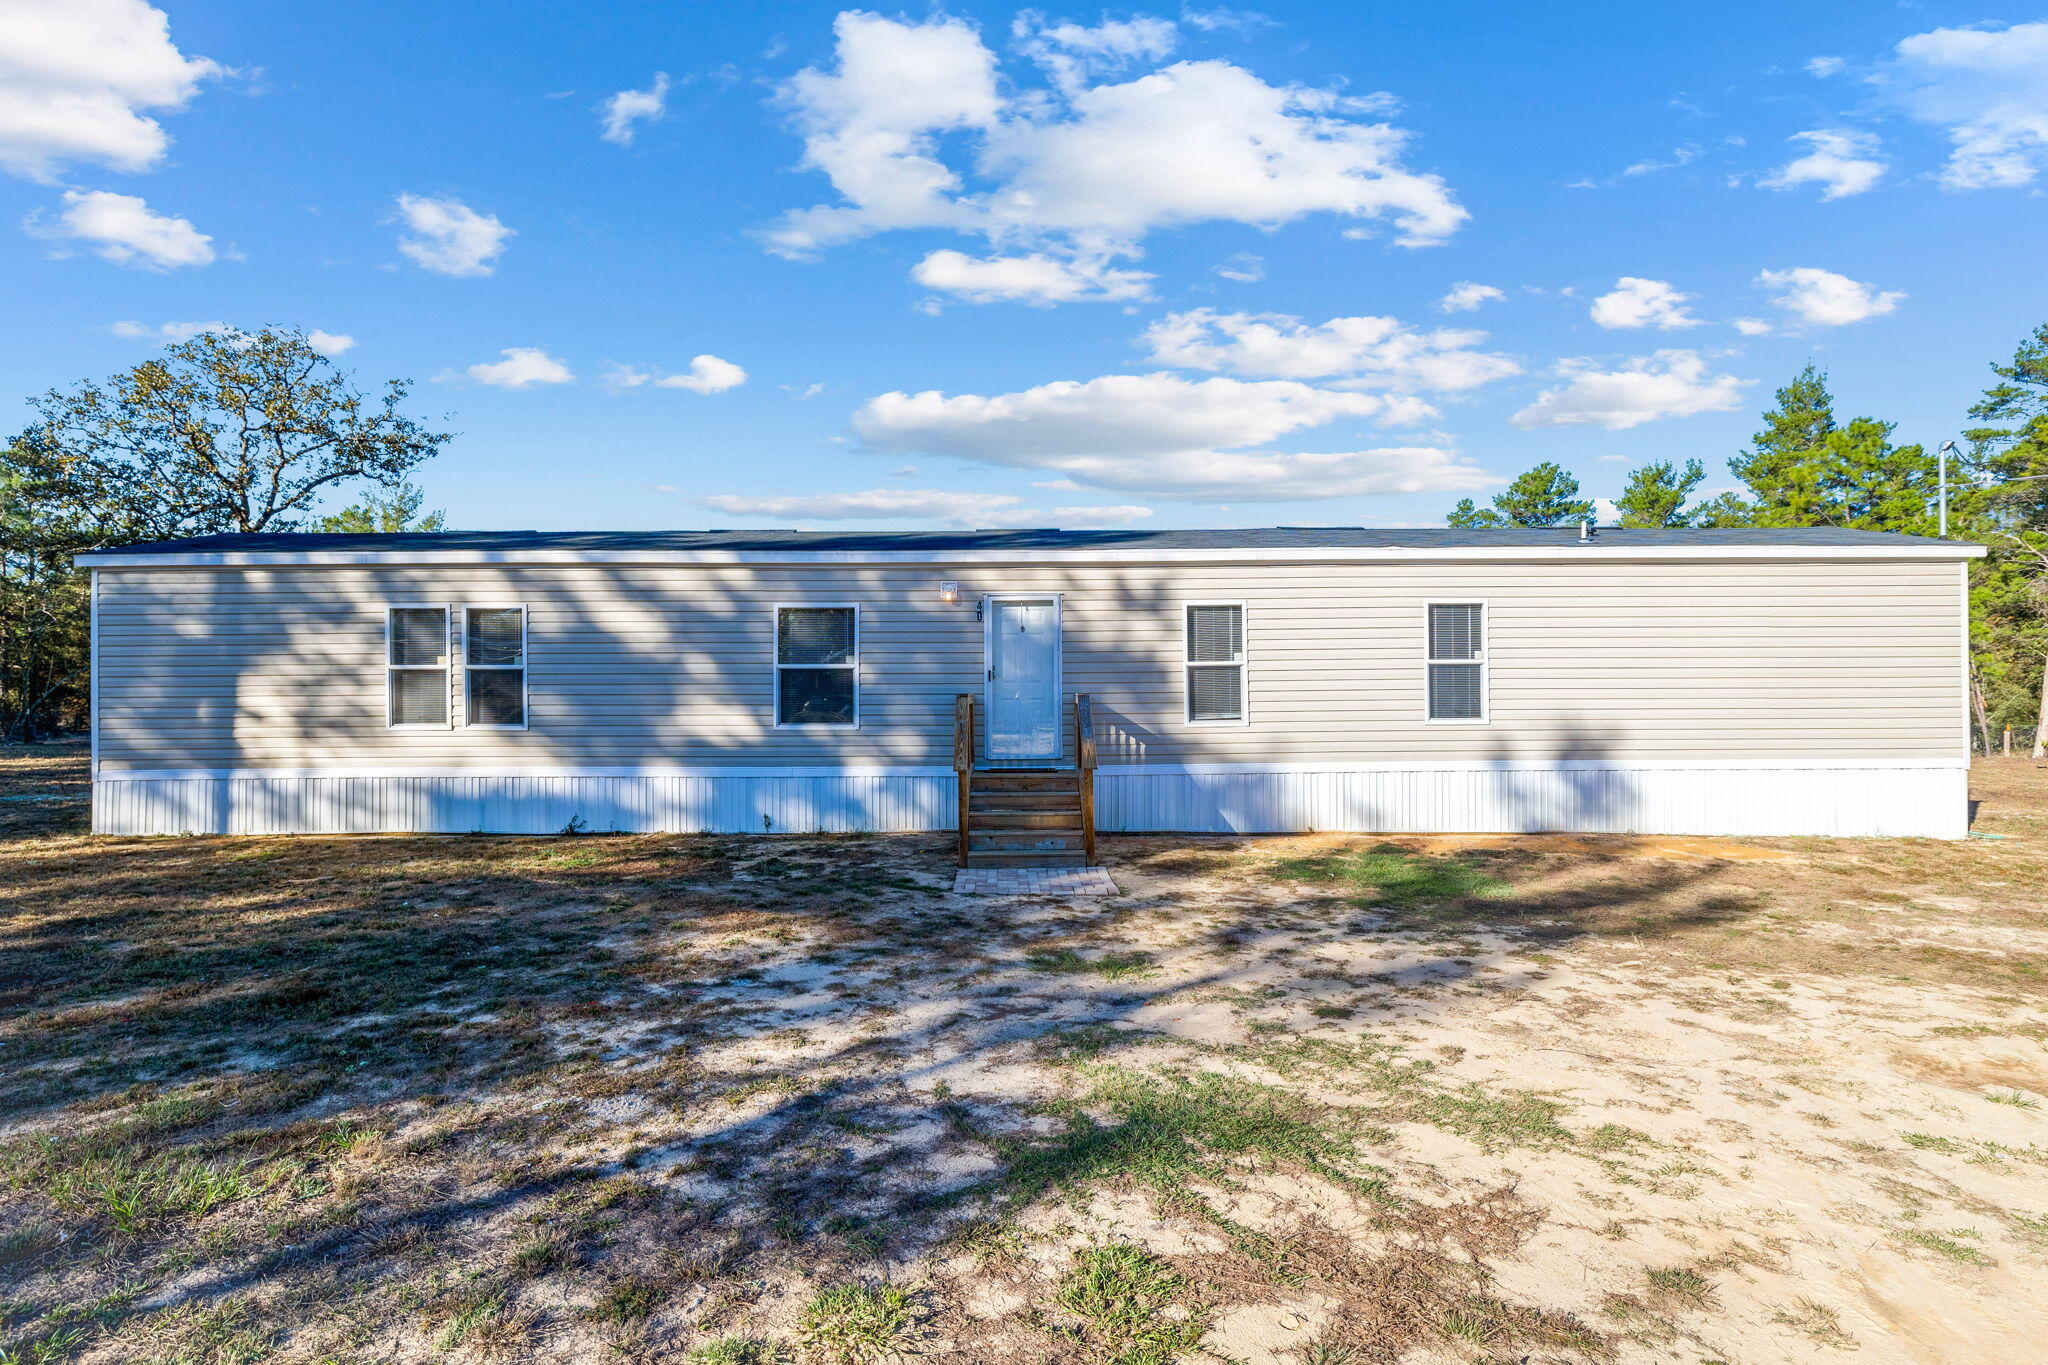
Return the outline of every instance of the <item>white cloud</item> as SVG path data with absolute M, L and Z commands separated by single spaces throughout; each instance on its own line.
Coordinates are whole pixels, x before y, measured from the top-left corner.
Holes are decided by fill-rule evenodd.
M 1152 274 L 1109 268 L 1104 260 L 1060 257 L 1043 253 L 975 258 L 949 248 L 928 253 L 911 271 L 914 280 L 928 288 L 942 290 L 972 303 L 1011 301 L 1039 305 L 1088 300 L 1112 301 L 1148 298 Z
M 1809 60 L 1803 69 L 1816 77 L 1825 79 L 1840 73 L 1847 65 L 1844 59 L 1838 56 L 1818 56 Z
M 203 333 L 227 331 L 231 324 L 217 320 L 198 322 L 166 322 L 154 327 L 135 321 L 117 321 L 108 328 L 115 337 L 173 344 L 185 342 Z
M 145 171 L 160 162 L 170 141 L 160 124 L 142 110 L 179 110 L 193 97 L 202 82 L 223 72 L 212 60 L 184 56 L 170 39 L 167 15 L 142 0 L 10 0 L 0 7 L 0 168 L 39 181 L 50 181 L 65 162 L 91 162 L 130 172 Z
M 538 348 L 514 347 L 501 350 L 502 361 L 471 365 L 462 373 L 471 381 L 496 387 L 517 388 L 573 382 L 574 376 L 565 364 Z
M 721 393 L 740 386 L 748 379 L 747 373 L 742 367 L 710 354 L 700 354 L 692 359 L 689 371 L 666 374 L 616 364 L 601 380 L 609 388 L 621 390 L 646 386 L 681 389 L 705 395 Z
M 779 497 L 712 495 L 700 499 L 701 504 L 731 515 L 806 520 L 839 521 L 849 520 L 936 521 L 954 527 L 977 529 L 1060 526 L 1071 529 L 1122 526 L 1155 514 L 1149 507 L 1130 505 L 1036 509 L 1014 495 L 903 489 L 876 489 L 853 493 Z
M 356 339 L 351 335 L 330 333 L 319 329 L 315 329 L 307 334 L 307 342 L 315 350 L 331 358 L 338 356 L 353 348 L 358 344 Z
M 1213 268 L 1216 275 L 1240 283 L 1256 283 L 1265 277 L 1264 259 L 1247 251 L 1234 254 L 1225 262 Z
M 1086 83 L 1107 66 L 1165 55 L 1157 33 L 1124 25 L 1029 27 L 1027 42 L 1036 56 L 1050 51 L 1065 65 L 1055 89 L 1005 94 L 994 57 L 969 23 L 949 16 L 913 23 L 850 10 L 836 19 L 837 67 L 799 72 L 779 92 L 806 147 L 803 164 L 828 176 L 841 201 L 789 213 L 766 235 L 771 250 L 803 257 L 833 244 L 897 228 L 941 228 L 983 236 L 997 245 L 1096 261 L 1137 253 L 1144 238 L 1156 229 L 1207 221 L 1231 221 L 1269 228 L 1315 212 L 1388 221 L 1402 245 L 1441 242 L 1468 217 L 1438 177 L 1411 171 L 1402 161 L 1408 134 L 1369 115 L 1384 113 L 1388 102 L 1296 86 L 1272 86 L 1240 67 L 1221 61 L 1180 62 L 1119 83 Z
M 1054 85 L 1069 92 L 1082 88 L 1091 77 L 1126 68 L 1135 62 L 1164 59 L 1178 46 L 1178 29 L 1171 21 L 1140 15 L 1127 20 L 1107 20 L 1092 27 L 1066 22 L 1048 26 L 1042 13 L 1024 10 L 1013 22 L 1012 31 L 1018 50 L 1043 67 Z
M 1835 326 L 1858 322 L 1893 312 L 1906 294 L 1900 291 L 1880 291 L 1843 275 L 1818 268 L 1806 267 L 1761 272 L 1754 281 L 1758 286 L 1779 291 L 1771 301 L 1808 325 Z
M 1383 418 L 1405 411 L 1400 400 L 1285 381 L 1249 382 L 1221 377 L 1194 381 L 1157 373 L 1049 383 L 1018 392 L 991 396 L 891 392 L 869 401 L 853 416 L 854 431 L 877 453 L 940 455 L 996 466 L 1050 471 L 1075 484 L 1177 499 L 1266 501 L 1484 488 L 1498 481 L 1446 449 L 1419 447 L 1302 454 L 1246 450 L 1342 418 Z
M 1473 311 L 1486 302 L 1505 300 L 1505 294 L 1498 287 L 1467 281 L 1462 281 L 1455 284 L 1438 303 L 1439 310 L 1446 313 Z
M 116 264 L 156 270 L 208 265 L 217 258 L 211 237 L 198 231 L 187 219 L 152 212 L 142 198 L 103 191 L 66 191 L 62 197 L 63 208 L 55 224 L 47 227 L 33 214 L 26 225 L 32 234 L 54 240 L 70 239 L 90 244 L 95 253 Z
M 1942 28 L 1909 37 L 1898 43 L 1890 61 L 1870 77 L 1910 116 L 1945 130 L 1953 146 L 1941 178 L 1951 190 L 2012 187 L 2033 183 L 2048 157 L 2048 22 L 2031 22 L 2000 28 Z
M 1860 194 L 1872 188 L 1887 170 L 1887 163 L 1878 156 L 1879 140 L 1875 135 L 1860 130 L 1813 130 L 1795 134 L 1791 141 L 1804 141 L 1810 150 L 1757 183 L 1766 188 L 1787 189 L 1810 183 L 1821 185 L 1824 201 Z
M 1179 63 L 1124 84 L 1095 86 L 1074 97 L 1065 118 L 1017 118 L 1005 123 L 990 136 L 982 164 L 1003 182 L 989 205 L 989 219 L 998 230 L 1065 234 L 1084 240 L 1131 244 L 1156 228 L 1206 221 L 1232 221 L 1269 227 L 1318 212 L 1394 221 L 1397 241 L 1412 246 L 1435 244 L 1452 234 L 1468 216 L 1437 177 L 1410 172 L 1400 160 L 1408 135 L 1388 124 L 1358 121 L 1385 105 L 1299 87 L 1274 87 L 1234 64 L 1211 61 Z
M 1204 33 L 1227 33 L 1240 38 L 1250 38 L 1265 28 L 1278 26 L 1278 22 L 1262 12 L 1247 10 L 1237 10 L 1219 6 L 1204 10 L 1183 8 L 1180 17 L 1183 22 Z
M 621 145 L 631 145 L 639 123 L 659 121 L 666 113 L 666 97 L 672 85 L 667 73 L 657 72 L 649 88 L 645 90 L 625 90 L 614 93 L 602 104 L 603 129 L 600 135 L 604 140 Z
M 1589 317 L 1603 329 L 1632 329 L 1653 327 L 1663 330 L 1679 329 L 1700 325 L 1701 320 L 1691 315 L 1684 306 L 1696 296 L 1681 292 L 1665 281 L 1627 276 L 1619 278 L 1613 291 L 1596 298 L 1590 306 Z
M 1002 102 L 996 91 L 995 59 L 969 23 L 945 17 L 910 25 L 851 10 L 836 19 L 838 70 L 829 73 L 808 67 L 784 84 L 779 92 L 805 142 L 804 167 L 822 171 L 848 204 L 792 212 L 770 236 L 770 244 L 786 254 L 804 254 L 831 243 L 894 228 L 968 225 L 974 211 L 948 197 L 961 181 L 936 156 L 936 135 L 963 129 L 984 129 L 995 124 Z
M 1772 323 L 1765 319 L 1750 317 L 1738 317 L 1732 320 L 1732 324 L 1740 334 L 1747 336 L 1758 336 L 1771 334 L 1774 329 Z
M 493 216 L 479 213 L 454 198 L 433 198 L 402 194 L 396 199 L 399 215 L 410 236 L 401 237 L 398 250 L 425 270 L 457 277 L 489 276 L 508 239 L 516 233 Z
M 152 326 L 134 321 L 117 321 L 108 328 L 115 337 L 159 342 L 168 345 L 186 342 L 203 333 L 218 333 L 233 330 L 231 324 L 218 320 L 206 321 L 173 321 Z M 357 344 L 353 337 L 316 330 L 306 333 L 307 344 L 314 350 L 331 358 L 339 355 Z
M 1674 349 L 1627 361 L 1617 370 L 1601 370 L 1593 359 L 1565 360 L 1555 370 L 1566 384 L 1542 392 L 1535 402 L 1513 415 L 1512 424 L 1522 429 L 1594 425 L 1610 430 L 1625 430 L 1652 420 L 1733 409 L 1741 403 L 1744 388 L 1753 383 L 1727 374 L 1710 374 L 1708 363 L 1694 351 Z
M 1339 386 L 1383 388 L 1398 392 L 1456 392 L 1520 372 L 1520 366 L 1508 356 L 1473 349 L 1487 338 L 1485 332 L 1447 328 L 1421 332 L 1390 317 L 1342 317 L 1311 326 L 1287 314 L 1224 313 L 1204 308 L 1168 315 L 1151 325 L 1140 339 L 1155 361 L 1183 368 L 1225 370 L 1252 377 L 1294 379 L 1343 379 Z M 1429 408 L 1409 408 L 1414 417 L 1431 415 Z
M 1686 143 L 1674 148 L 1668 160 L 1644 159 L 1625 167 L 1621 173 L 1622 177 L 1635 177 L 1684 167 L 1698 158 L 1704 150 L 1696 143 Z

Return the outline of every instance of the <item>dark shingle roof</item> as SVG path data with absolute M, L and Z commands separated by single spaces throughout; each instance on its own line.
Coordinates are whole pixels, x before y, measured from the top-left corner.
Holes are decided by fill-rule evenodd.
M 1241 550 L 1539 548 L 1578 542 L 1577 527 L 1500 529 L 1320 527 L 1165 530 L 1072 530 L 1038 529 L 914 532 L 819 532 L 739 530 L 622 532 L 466 531 L 428 533 L 285 533 L 229 534 L 133 544 L 100 552 L 122 554 L 479 552 L 552 551 L 820 551 L 1191 550 Z M 1619 548 L 1805 547 L 1966 546 L 1928 537 L 1828 528 L 1763 529 L 1759 528 L 1627 530 L 1602 527 L 1596 536 L 1599 544 Z

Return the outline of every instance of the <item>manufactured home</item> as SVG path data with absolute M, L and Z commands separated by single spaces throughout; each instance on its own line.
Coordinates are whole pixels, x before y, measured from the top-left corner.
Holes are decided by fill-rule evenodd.
M 1095 831 L 1532 831 L 1961 837 L 1967 828 L 1966 564 L 1982 547 L 1928 538 L 1832 530 L 1280 529 L 841 534 L 770 531 L 231 535 L 133 545 L 81 557 L 92 572 L 94 829 L 107 834 L 647 831 L 958 831 L 963 860 L 1077 862 L 1091 856 Z

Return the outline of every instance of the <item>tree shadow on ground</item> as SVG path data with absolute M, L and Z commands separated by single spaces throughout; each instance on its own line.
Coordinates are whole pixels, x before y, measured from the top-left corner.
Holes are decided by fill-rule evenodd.
M 724 1284 L 766 1256 L 855 1269 L 919 1254 L 972 1219 L 1072 1181 L 1135 1169 L 1157 1113 L 1047 1110 L 1028 1090 L 991 1099 L 966 1079 L 1019 1067 L 1107 1059 L 1151 1033 L 1139 1016 L 1166 1000 L 1266 989 L 1270 954 L 1308 931 L 1410 942 L 1429 970 L 1386 976 L 1393 988 L 1499 989 L 1454 938 L 1485 930 L 1537 947 L 1642 928 L 1645 906 L 1669 932 L 1745 914 L 1742 904 L 1711 895 L 1712 865 L 1630 863 L 1595 852 L 1482 851 L 1442 859 L 1362 838 L 1337 855 L 1336 869 L 1266 868 L 1221 883 L 1182 951 L 1200 970 L 1097 972 L 1104 941 L 1202 891 L 1201 873 L 1171 867 L 1240 841 L 1193 838 L 1105 839 L 1134 893 L 1102 904 L 953 896 L 945 836 L 637 836 L 562 840 L 482 837 L 137 840 L 42 836 L 7 847 L 0 962 L 11 1021 L 0 1035 L 0 1174 L 18 1216 L 57 1227 L 55 1248 L 0 1269 L 16 1289 L 91 1271 L 148 1286 L 135 1303 L 160 1311 L 252 1293 L 349 1297 L 416 1282 L 445 1254 L 502 1283 L 533 1273 L 522 1257 L 610 1282 L 636 1274 Z M 1306 1008 L 1360 983 L 1307 972 L 1295 992 Z M 204 1176 L 233 1185 L 214 1205 L 154 1188 Z M 126 1216 L 114 1206 L 129 1196 L 161 1204 Z

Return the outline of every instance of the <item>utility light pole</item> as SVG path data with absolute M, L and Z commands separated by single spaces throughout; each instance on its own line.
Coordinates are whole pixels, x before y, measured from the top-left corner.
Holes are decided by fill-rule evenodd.
M 1938 475 L 1938 536 L 1946 538 L 1948 531 L 1948 464 L 1950 456 L 1957 450 L 1956 443 L 1953 439 L 1942 442 L 1937 451 Z
M 1941 443 L 1937 450 L 1938 478 L 1938 535 L 1944 538 L 1948 535 L 1949 489 L 1949 460 L 1952 455 L 1959 453 L 1958 443 L 1952 439 Z M 1989 487 L 1996 488 L 2018 483 L 2048 480 L 2048 475 L 2035 475 L 2002 480 Z

